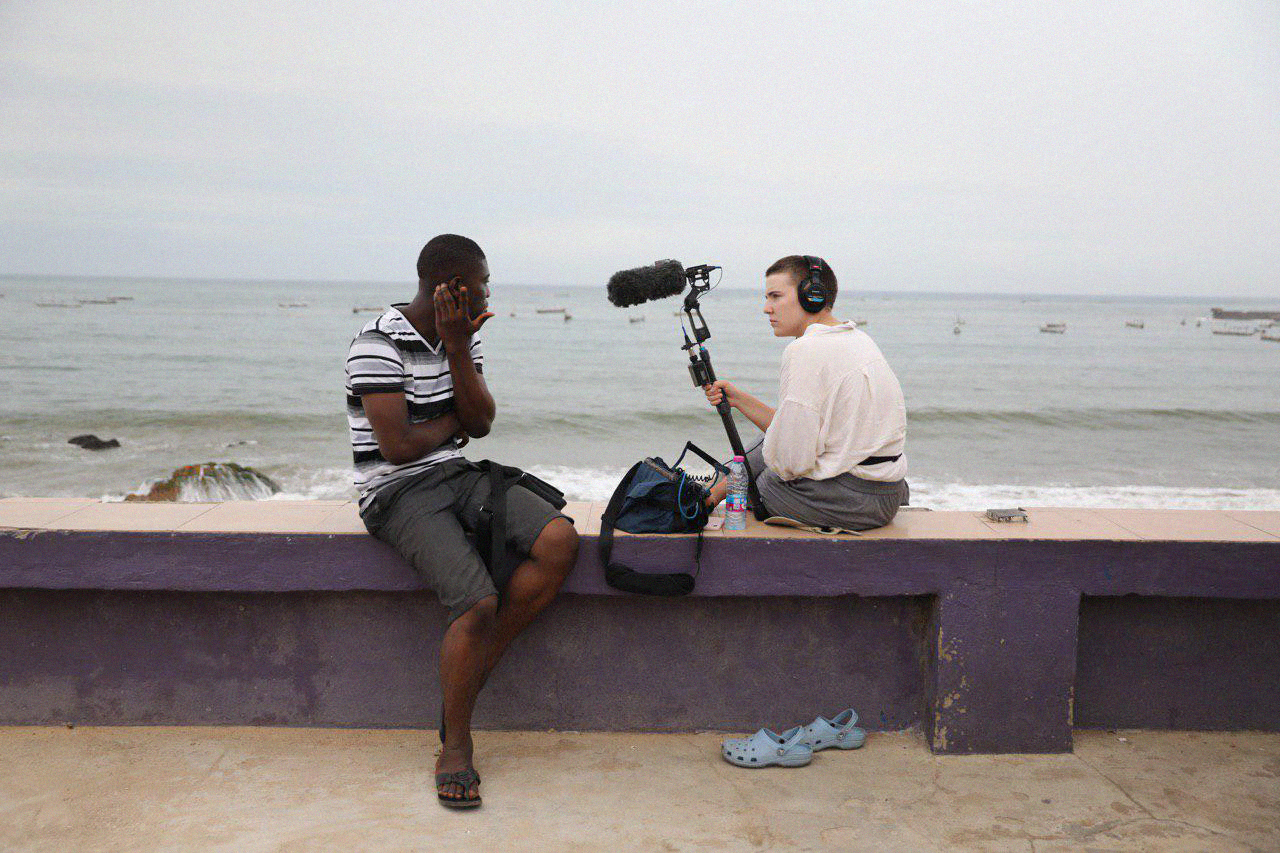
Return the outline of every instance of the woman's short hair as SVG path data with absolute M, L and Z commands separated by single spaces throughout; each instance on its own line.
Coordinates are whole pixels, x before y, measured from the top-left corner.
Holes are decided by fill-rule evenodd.
M 797 286 L 810 276 L 810 263 L 801 255 L 790 255 L 775 261 L 766 271 L 766 277 L 781 272 L 795 272 Z M 831 307 L 835 300 L 838 290 L 836 275 L 826 261 L 820 258 L 820 281 L 827 291 L 828 295 L 826 307 Z

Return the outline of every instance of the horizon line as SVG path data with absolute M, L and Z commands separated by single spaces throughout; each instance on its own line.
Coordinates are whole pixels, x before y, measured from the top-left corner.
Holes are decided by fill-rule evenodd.
M 250 278 L 217 276 L 109 275 L 49 273 L 0 273 L 0 280 L 35 279 L 97 281 L 110 280 L 114 281 L 231 283 L 333 285 L 349 284 L 398 286 L 410 283 L 406 281 L 371 279 Z M 1172 294 L 1143 293 L 1121 294 L 1098 292 L 1031 291 L 984 291 L 905 289 L 860 289 L 852 292 L 872 294 L 911 294 L 1013 297 L 1041 296 L 1064 297 L 1102 297 L 1112 299 L 1184 299 L 1190 301 L 1244 301 L 1267 298 L 1238 295 Z M 597 285 L 572 283 L 504 281 L 497 286 L 511 285 L 524 287 L 594 289 Z M 725 290 L 746 291 L 752 288 L 725 286 Z

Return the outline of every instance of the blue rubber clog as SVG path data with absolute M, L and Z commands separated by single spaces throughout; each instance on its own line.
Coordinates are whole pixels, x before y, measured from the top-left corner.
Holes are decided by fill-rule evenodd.
M 843 711 L 830 719 L 820 716 L 812 723 L 804 727 L 804 741 L 814 752 L 833 747 L 844 749 L 857 749 L 865 743 L 866 731 L 855 726 L 859 718 L 852 708 Z
M 806 765 L 812 760 L 813 749 L 805 742 L 805 729 L 798 726 L 780 734 L 764 728 L 749 738 L 729 738 L 722 743 L 722 756 L 731 763 L 741 767 L 756 768 L 770 766 L 796 767 Z

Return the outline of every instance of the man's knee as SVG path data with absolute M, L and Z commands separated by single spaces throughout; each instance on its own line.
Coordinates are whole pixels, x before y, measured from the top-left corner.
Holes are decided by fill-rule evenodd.
M 544 527 L 534 544 L 532 555 L 537 559 L 565 566 L 566 573 L 576 560 L 580 539 L 579 535 L 571 522 L 563 518 L 555 518 Z
M 455 620 L 452 626 L 470 635 L 477 636 L 484 636 L 492 632 L 495 626 L 498 606 L 498 599 L 496 595 L 489 595 L 479 600 Z

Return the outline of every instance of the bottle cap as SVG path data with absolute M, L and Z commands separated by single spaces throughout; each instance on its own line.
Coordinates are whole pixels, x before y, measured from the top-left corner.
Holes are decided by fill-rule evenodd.
M 745 460 L 743 456 L 739 455 L 735 455 L 732 459 L 733 462 L 744 462 Z

